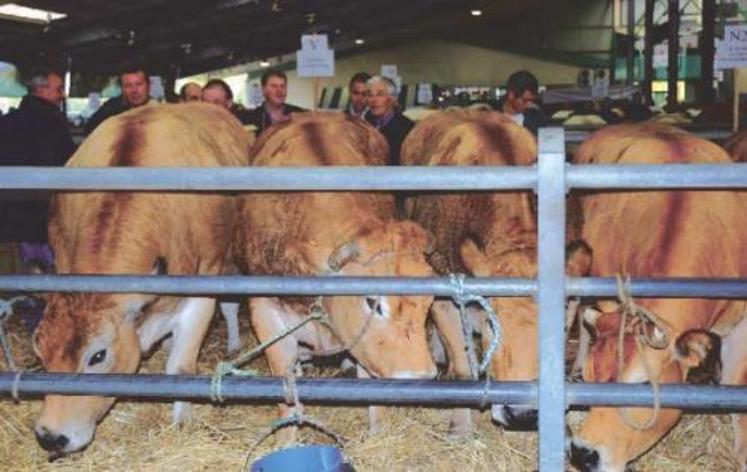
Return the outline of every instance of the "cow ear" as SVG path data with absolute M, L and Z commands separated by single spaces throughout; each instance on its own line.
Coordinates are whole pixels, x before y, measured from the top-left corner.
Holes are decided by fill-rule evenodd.
M 465 239 L 460 246 L 460 255 L 464 265 L 472 275 L 479 277 L 487 277 L 491 275 L 489 262 L 486 256 L 482 250 L 480 250 L 472 239 Z
M 686 332 L 679 337 L 675 344 L 675 358 L 687 372 L 687 381 L 694 383 L 719 383 L 721 376 L 721 338 L 713 332 L 702 330 L 692 330 Z
M 286 243 L 284 254 L 283 274 L 292 275 L 300 275 L 317 274 L 328 270 L 327 262 L 328 256 L 317 243 L 310 241 L 305 241 L 293 240 Z
M 575 240 L 568 244 L 566 251 L 566 272 L 568 275 L 576 277 L 587 276 L 590 272 L 592 261 L 592 250 L 584 240 Z

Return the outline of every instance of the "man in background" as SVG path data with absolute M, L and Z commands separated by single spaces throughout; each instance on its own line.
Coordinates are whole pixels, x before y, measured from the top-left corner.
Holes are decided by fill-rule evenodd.
M 368 110 L 367 83 L 371 76 L 371 75 L 365 72 L 358 72 L 352 76 L 348 85 L 349 93 L 349 104 L 345 111 L 346 115 L 357 117 L 363 119 Z
M 54 167 L 63 166 L 75 151 L 67 120 L 61 109 L 65 96 L 62 75 L 49 68 L 32 72 L 27 82 L 28 94 L 23 97 L 19 107 L 0 119 L 0 166 L 35 166 Z M 0 243 L 16 243 L 23 272 L 54 272 L 54 257 L 48 244 L 47 233 L 49 202 L 49 193 L 17 192 L 12 199 L 2 200 L 0 204 Z M 29 298 L 22 307 L 23 319 L 29 328 L 33 329 L 41 318 L 44 306 L 40 300 Z
M 538 82 L 536 78 L 532 73 L 523 70 L 514 73 L 508 78 L 507 85 L 507 93 L 496 103 L 496 109 L 511 116 L 515 121 L 537 135 L 538 128 L 545 125 L 546 119 L 537 105 L 538 95 Z
M 389 145 L 390 152 L 388 166 L 398 165 L 399 161 L 401 145 L 407 135 L 414 126 L 414 122 L 402 114 L 397 105 L 397 89 L 395 83 L 388 78 L 381 76 L 373 76 L 367 83 L 367 94 L 369 110 L 365 117 L 367 121 L 378 129 L 385 137 Z
M 180 102 L 184 103 L 196 101 L 201 101 L 202 93 L 202 87 L 198 84 L 194 82 L 188 82 L 181 87 L 179 93 L 179 98 Z
M 111 117 L 117 115 L 134 108 L 148 104 L 150 99 L 150 83 L 147 71 L 141 67 L 133 67 L 122 72 L 119 77 L 119 81 L 122 91 L 121 95 L 110 99 L 93 114 L 84 127 L 87 136 L 96 129 L 102 122 Z
M 265 129 L 274 124 L 281 123 L 290 119 L 290 114 L 294 112 L 301 112 L 306 111 L 305 109 L 286 103 L 287 93 L 287 77 L 284 72 L 275 70 L 269 70 L 264 73 L 261 78 L 262 91 L 264 102 L 259 107 L 246 113 L 242 120 L 242 124 L 256 126 L 258 137 Z

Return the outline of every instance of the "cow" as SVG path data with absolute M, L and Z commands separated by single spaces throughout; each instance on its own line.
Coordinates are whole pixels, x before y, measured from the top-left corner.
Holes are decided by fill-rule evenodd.
M 49 240 L 55 254 L 56 270 L 62 274 L 123 274 L 218 275 L 232 270 L 229 248 L 235 222 L 236 202 L 233 196 L 221 193 L 211 194 L 147 192 L 65 192 L 54 195 L 50 209 Z M 43 318 L 34 336 L 34 348 L 47 371 L 74 373 L 133 373 L 137 371 L 143 353 L 170 334 L 170 353 L 165 367 L 168 374 L 195 373 L 198 353 L 215 309 L 215 300 L 204 296 L 178 297 L 149 294 L 55 293 L 49 295 Z M 190 104 L 141 107 L 107 120 L 84 142 L 68 163 L 67 167 L 199 167 L 244 166 L 249 163 L 246 137 L 237 120 L 224 110 L 207 104 Z M 47 395 L 35 431 L 39 444 L 56 455 L 82 449 L 92 441 L 97 424 L 114 403 L 114 398 Z M 177 424 L 187 420 L 190 414 L 189 403 L 175 402 L 173 419 Z
M 537 277 L 537 224 L 531 191 L 419 194 L 405 199 L 405 214 L 435 235 L 435 246 L 428 260 L 438 274 L 467 273 L 480 277 Z M 457 166 L 531 166 L 537 159 L 537 145 L 533 135 L 506 115 L 495 112 L 476 110 L 451 110 L 430 116 L 417 124 L 404 142 L 402 156 L 403 165 Z M 531 380 L 537 377 L 537 307 L 530 298 L 492 298 L 491 302 L 504 330 L 503 344 L 491 360 L 489 376 L 498 380 Z M 432 315 L 445 348 L 449 363 L 448 374 L 459 379 L 475 378 L 477 374 L 472 366 L 464 347 L 463 329 L 459 312 L 450 300 L 437 300 L 432 306 Z M 512 405 L 492 405 L 492 415 L 495 420 L 509 429 L 530 429 L 536 426 L 536 410 Z M 472 430 L 470 410 L 461 409 L 454 412 L 451 425 L 452 435 L 463 435 Z M 577 244 L 569 259 L 570 264 L 582 271 L 589 256 L 584 245 Z M 491 327 L 484 321 L 472 327 L 482 334 L 483 347 L 486 351 L 492 337 Z
M 735 133 L 724 142 L 723 147 L 735 162 L 747 162 L 747 131 L 743 130 Z
M 747 198 L 743 192 L 721 191 L 610 191 L 589 193 L 582 198 L 583 237 L 593 251 L 592 275 L 599 277 L 621 276 L 642 277 L 746 277 L 747 270 Z M 698 380 L 742 385 L 747 377 L 743 337 L 747 331 L 747 322 L 744 318 L 745 302 L 741 300 L 642 298 L 633 301 L 639 308 L 633 308 L 626 294 L 621 300 L 599 302 L 597 308 L 584 311 L 585 324 L 593 333 L 595 340 L 583 368 L 583 379 L 590 382 L 673 383 Z M 651 409 L 619 409 L 607 407 L 592 407 L 573 439 L 569 451 L 572 464 L 581 471 L 624 471 L 627 463 L 646 452 L 676 424 L 682 412 L 675 409 L 662 409 L 654 417 Z M 716 145 L 668 125 L 650 123 L 638 125 L 620 125 L 600 130 L 583 143 L 573 161 L 579 164 L 635 165 L 696 163 L 729 164 L 730 157 Z M 747 457 L 747 447 L 743 441 L 747 423 L 744 416 L 734 415 L 736 455 L 743 465 Z M 620 329 L 624 348 L 618 352 Z
M 395 200 L 392 194 L 364 192 L 247 193 L 240 200 L 241 223 L 234 247 L 236 263 L 244 274 L 313 276 L 433 276 L 433 271 L 424 259 L 431 237 L 414 222 L 395 220 Z M 251 324 L 259 341 L 263 342 L 304 320 L 315 310 L 325 313 L 324 320 L 316 320 L 267 348 L 266 355 L 270 369 L 277 376 L 292 373 L 299 360 L 309 359 L 314 353 L 347 350 L 357 362 L 359 377 L 414 378 L 433 378 L 437 372 L 426 342 L 425 323 L 432 296 L 326 296 L 322 297 L 254 297 L 249 300 Z M 373 166 L 385 164 L 389 152 L 386 142 L 376 129 L 360 120 L 336 113 L 295 114 L 289 122 L 269 128 L 259 139 L 252 150 L 252 166 L 271 167 Z M 280 404 L 280 416 L 287 417 L 302 411 L 301 405 Z M 371 431 L 379 429 L 379 409 L 371 411 Z

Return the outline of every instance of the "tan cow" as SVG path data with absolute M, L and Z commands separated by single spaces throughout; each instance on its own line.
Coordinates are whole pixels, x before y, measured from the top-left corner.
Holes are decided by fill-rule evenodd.
M 417 224 L 407 221 L 395 221 L 395 203 L 392 195 L 381 193 L 347 192 L 245 194 L 241 201 L 242 226 L 237 237 L 236 261 L 244 273 L 280 275 L 429 276 L 434 274 L 424 257 L 429 241 L 429 235 Z M 327 323 L 315 321 L 269 348 L 266 353 L 271 370 L 275 375 L 285 375 L 298 359 L 308 358 L 310 353 L 350 347 L 350 353 L 359 364 L 359 375 L 392 378 L 432 378 L 437 371 L 426 345 L 425 321 L 433 296 L 326 296 L 316 300 L 327 317 Z M 289 123 L 270 128 L 260 137 L 253 150 L 252 164 L 256 166 L 343 166 L 384 165 L 388 152 L 386 142 L 376 130 L 363 122 L 337 113 L 296 114 Z M 302 321 L 310 312 L 314 298 L 258 297 L 250 299 L 251 323 L 261 342 Z M 286 405 L 280 405 L 281 416 L 293 413 Z M 376 417 L 372 415 L 372 428 L 376 429 Z
M 51 206 L 49 234 L 58 273 L 95 274 L 120 274 L 219 275 L 231 267 L 227 254 L 235 220 L 235 198 L 218 193 L 204 194 L 141 192 L 67 192 L 55 195 Z M 171 333 L 171 349 L 166 368 L 168 374 L 195 373 L 197 355 L 215 309 L 215 299 L 199 297 L 180 298 L 140 294 L 81 294 L 60 293 L 50 295 L 44 317 L 35 334 L 35 350 L 49 372 L 99 373 L 134 373 L 138 368 L 142 353 L 149 350 L 159 341 Z M 238 122 L 225 110 L 204 104 L 139 108 L 105 121 L 82 145 L 68 163 L 68 167 L 210 167 L 247 165 L 248 157 L 245 135 Z M 35 429 L 40 445 L 51 452 L 70 452 L 83 448 L 92 440 L 96 425 L 114 403 L 113 398 L 48 395 Z M 176 402 L 173 419 L 179 423 L 189 417 L 188 403 Z
M 479 277 L 537 277 L 537 224 L 530 191 L 510 191 L 505 192 L 453 193 L 448 195 L 422 194 L 408 199 L 405 204 L 406 214 L 435 235 L 436 247 L 428 259 L 439 274 L 461 273 L 466 272 Z M 418 124 L 408 136 L 403 145 L 402 162 L 406 165 L 513 166 L 528 166 L 535 162 L 537 155 L 537 144 L 531 133 L 519 126 L 508 116 L 494 112 L 454 110 L 430 116 Z M 490 301 L 503 325 L 503 343 L 491 362 L 490 375 L 497 380 L 534 380 L 537 375 L 537 307 L 530 298 L 494 298 Z M 462 379 L 474 378 L 464 347 L 460 317 L 454 303 L 445 300 L 434 302 L 432 312 L 449 359 L 449 374 Z M 492 412 L 494 419 L 509 428 L 524 429 L 536 427 L 536 410 L 508 405 L 493 405 Z M 452 419 L 452 432 L 460 434 L 471 430 L 471 416 L 468 410 L 457 410 Z M 492 336 L 491 329 L 484 319 L 475 329 L 482 334 L 483 349 L 487 349 Z M 581 244 L 572 259 L 576 265 L 585 253 Z
M 744 193 L 724 191 L 607 191 L 588 195 L 582 199 L 584 222 L 583 236 L 594 251 L 592 276 L 629 275 L 633 277 L 746 277 L 747 273 L 747 200 Z M 636 299 L 638 304 L 654 314 L 659 322 L 646 321 L 631 315 L 624 327 L 623 352 L 618 352 L 618 334 L 621 328 L 621 303 L 609 301 L 598 304 L 599 311 L 586 311 L 586 321 L 596 332 L 596 340 L 584 367 L 584 379 L 590 382 L 683 382 L 695 372 L 718 377 L 719 335 L 723 336 L 721 383 L 742 384 L 747 377 L 747 351 L 743 338 L 747 330 L 747 322 L 743 321 L 745 306 L 743 300 L 659 299 Z M 627 463 L 647 451 L 672 428 L 680 417 L 680 410 L 662 409 L 648 428 L 651 409 L 620 409 L 596 407 L 591 409 L 571 447 L 571 461 L 578 469 L 586 471 L 623 471 Z M 650 124 L 609 127 L 596 133 L 581 146 L 575 159 L 578 164 L 621 164 L 632 165 L 686 163 L 730 163 L 728 155 L 714 144 L 667 125 Z M 743 464 L 747 458 L 747 448 L 744 443 L 745 419 L 735 415 L 736 453 Z M 617 371 L 621 355 L 622 369 Z

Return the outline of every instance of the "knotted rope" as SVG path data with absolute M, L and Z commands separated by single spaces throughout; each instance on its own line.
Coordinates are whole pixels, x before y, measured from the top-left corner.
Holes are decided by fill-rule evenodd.
M 471 371 L 475 379 L 479 373 L 486 372 L 493 355 L 500 345 L 502 341 L 502 328 L 500 322 L 496 313 L 486 298 L 478 295 L 470 294 L 466 294 L 464 288 L 465 274 L 450 274 L 449 276 L 453 291 L 452 299 L 459 307 L 463 330 L 463 334 L 466 342 Z M 471 329 L 466 316 L 466 306 L 473 302 L 479 304 L 485 312 L 493 333 L 491 341 L 488 348 L 484 354 L 482 362 L 477 366 L 477 359 L 474 348 Z
M 617 342 L 617 376 L 621 375 L 624 362 L 624 341 L 628 325 L 628 317 L 631 317 L 630 325 L 635 342 L 636 349 L 652 388 L 653 400 L 653 410 L 649 418 L 645 422 L 640 423 L 630 417 L 626 408 L 621 407 L 619 411 L 621 418 L 625 424 L 631 428 L 639 431 L 648 430 L 655 424 L 661 409 L 660 386 L 658 380 L 654 375 L 653 369 L 649 363 L 643 349 L 644 344 L 658 350 L 666 348 L 669 344 L 667 325 L 659 316 L 636 303 L 631 294 L 630 281 L 630 276 L 624 278 L 618 273 L 617 278 L 618 297 L 620 302 L 621 319 Z M 656 328 L 649 333 L 646 330 L 646 324 L 651 324 Z M 657 336 L 657 332 L 661 334 Z

